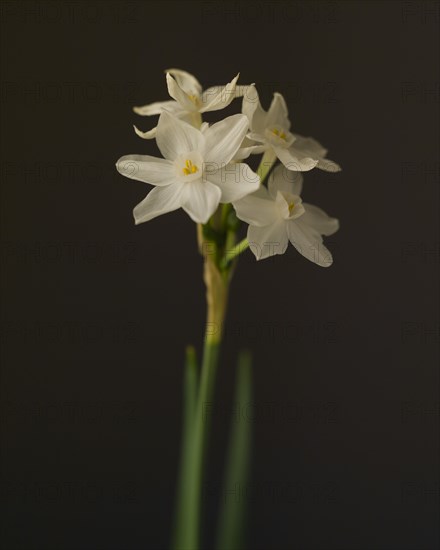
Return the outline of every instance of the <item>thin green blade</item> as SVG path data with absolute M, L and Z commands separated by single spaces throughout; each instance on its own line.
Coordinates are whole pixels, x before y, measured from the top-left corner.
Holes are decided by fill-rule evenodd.
M 186 509 L 189 493 L 193 488 L 190 486 L 191 478 L 189 471 L 191 467 L 197 399 L 198 371 L 196 354 L 195 350 L 192 346 L 188 346 L 186 350 L 184 379 L 183 390 L 183 418 L 182 433 L 181 458 L 176 501 L 175 523 L 172 544 L 172 548 L 181 548 L 182 542 L 186 540 L 187 536 L 187 530 L 192 527 L 188 523 Z
M 232 425 L 224 481 L 223 499 L 220 513 L 216 549 L 221 550 L 243 550 L 245 546 L 245 528 L 247 509 L 245 497 L 249 474 L 251 442 L 251 423 L 240 413 L 238 420 Z M 238 361 L 235 398 L 240 412 L 250 404 L 252 397 L 252 378 L 251 365 L 252 359 L 250 353 L 246 351 L 241 351 Z

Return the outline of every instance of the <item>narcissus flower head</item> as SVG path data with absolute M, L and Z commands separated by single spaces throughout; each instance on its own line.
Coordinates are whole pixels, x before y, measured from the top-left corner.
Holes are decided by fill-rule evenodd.
M 116 165 L 119 172 L 129 178 L 149 183 L 156 186 L 134 210 L 134 214 L 136 225 L 149 220 L 182 207 L 196 223 L 206 223 L 215 211 L 220 203 L 231 203 L 258 189 L 260 183 L 259 178 L 246 164 L 231 162 L 248 130 L 248 119 L 241 114 L 231 116 L 211 126 L 204 124 L 200 130 L 165 111 L 160 116 L 156 134 L 157 144 L 164 158 L 158 158 L 146 155 L 130 155 L 122 157 Z
M 332 262 L 332 256 L 323 243 L 323 235 L 327 236 L 336 232 L 340 226 L 338 220 L 330 217 L 318 207 L 302 202 L 301 196 L 302 186 L 302 175 L 297 172 L 291 172 L 282 165 L 278 165 L 269 177 L 268 188 L 262 186 L 254 193 L 234 203 L 237 217 L 249 224 L 247 237 L 252 251 L 258 260 L 277 254 L 282 254 L 286 251 L 289 241 L 304 256 L 311 261 L 323 267 L 329 267 Z
M 159 115 L 166 111 L 197 127 L 200 127 L 202 113 L 224 109 L 232 102 L 234 98 L 242 96 L 246 87 L 237 85 L 239 74 L 230 82 L 225 85 L 211 87 L 203 91 L 202 87 L 198 80 L 188 72 L 177 69 L 169 69 L 166 73 L 167 88 L 172 100 L 157 102 L 140 107 L 134 107 L 134 111 L 138 114 L 144 116 Z M 147 132 L 142 132 L 135 127 L 135 133 L 145 139 L 155 138 L 157 127 Z
M 284 253 L 290 241 L 301 254 L 320 266 L 329 266 L 332 262 L 331 253 L 323 246 L 323 236 L 333 234 L 338 228 L 338 221 L 316 207 L 302 201 L 302 172 L 317 168 L 333 172 L 339 171 L 341 167 L 326 158 L 327 150 L 314 139 L 304 137 L 292 132 L 287 106 L 283 96 L 276 92 L 267 112 L 262 108 L 255 85 L 237 86 L 239 74 L 227 84 L 203 90 L 198 80 L 188 72 L 172 68 L 166 72 L 167 88 L 172 99 L 134 108 L 136 113 L 147 116 L 159 115 L 158 126 L 146 133 L 135 128 L 137 134 L 146 139 L 155 138 L 163 159 L 147 155 L 127 155 L 118 160 L 117 169 L 123 176 L 156 186 L 133 210 L 136 225 L 181 207 L 196 223 L 210 226 L 199 228 L 207 239 L 215 243 L 224 256 L 222 265 L 228 266 L 231 260 L 226 257 L 225 247 L 231 245 L 230 256 L 234 257 L 243 251 L 236 241 L 240 220 L 249 223 L 248 238 L 242 242 L 250 246 L 257 259 Z M 212 125 L 202 120 L 202 114 L 208 111 L 218 111 L 229 105 L 235 97 L 243 97 L 242 114 L 230 116 Z M 263 154 L 256 173 L 244 161 L 252 154 Z M 220 203 L 233 204 L 237 215 L 228 207 L 223 209 L 211 220 Z M 282 163 L 271 173 L 277 158 Z M 265 183 L 269 174 L 267 188 Z
M 290 132 L 291 125 L 288 114 L 288 110 L 283 96 L 279 93 L 275 93 L 268 112 L 264 111 L 260 103 L 258 93 L 254 85 L 246 87 L 243 98 L 242 112 L 249 118 L 250 131 L 247 137 L 255 144 L 246 148 L 247 154 L 269 151 L 282 162 L 287 169 L 294 171 L 308 171 L 315 167 L 332 172 L 341 171 L 339 165 L 325 158 L 327 150 L 314 139 L 301 136 Z M 241 158 L 246 158 L 243 154 Z

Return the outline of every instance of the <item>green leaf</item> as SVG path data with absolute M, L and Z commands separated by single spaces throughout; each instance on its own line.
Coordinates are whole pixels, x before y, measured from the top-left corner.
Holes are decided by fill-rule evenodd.
M 252 395 L 251 356 L 249 352 L 243 351 L 239 354 L 237 373 L 235 399 L 238 406 L 239 416 L 232 425 L 231 429 L 228 453 L 222 493 L 224 497 L 220 514 L 216 546 L 217 550 L 244 550 L 245 526 L 247 509 L 245 497 L 249 474 L 251 439 L 251 422 L 241 414 L 251 402 Z
M 176 505 L 173 547 L 178 547 L 180 541 L 185 539 L 185 532 L 188 527 L 185 515 L 185 510 L 188 494 L 192 489 L 189 485 L 191 479 L 187 472 L 191 467 L 193 447 L 194 428 L 197 402 L 198 369 L 195 348 L 189 345 L 186 349 L 185 368 L 183 390 L 183 421 L 182 432 L 181 459 L 176 500 Z

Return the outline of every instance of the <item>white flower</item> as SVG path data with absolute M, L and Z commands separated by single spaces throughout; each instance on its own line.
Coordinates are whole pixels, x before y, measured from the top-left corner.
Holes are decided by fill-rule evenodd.
M 144 155 L 130 155 L 122 157 L 117 163 L 117 170 L 126 177 L 149 183 L 156 186 L 134 210 L 134 214 L 136 225 L 182 207 L 196 223 L 206 223 L 221 203 L 236 201 L 259 188 L 259 178 L 246 164 L 230 162 L 243 140 L 248 128 L 248 120 L 244 115 L 240 114 L 229 117 L 211 126 L 204 124 L 203 132 L 165 111 L 160 116 L 156 135 L 157 145 L 165 159 Z
M 234 207 L 239 218 L 249 224 L 247 238 L 252 251 L 258 260 L 266 258 L 275 254 L 282 254 L 286 251 L 289 241 L 306 258 L 323 267 L 331 266 L 332 256 L 323 244 L 322 235 L 330 235 L 336 232 L 340 226 L 338 220 L 330 217 L 318 207 L 309 204 L 303 203 L 300 196 L 302 188 L 302 175 L 297 172 L 290 172 L 282 165 L 278 165 L 269 178 L 268 187 L 260 186 L 258 191 L 234 203 Z
M 260 145 L 241 149 L 240 158 L 245 158 L 252 153 L 259 153 L 263 151 L 270 151 L 291 171 L 308 171 L 315 167 L 332 172 L 341 171 L 340 166 L 325 158 L 327 150 L 314 139 L 301 136 L 290 132 L 291 123 L 288 117 L 288 110 L 283 96 L 276 92 L 268 111 L 264 111 L 259 101 L 259 97 L 255 85 L 247 86 L 243 99 L 242 111 L 249 119 L 251 130 L 247 137 Z
M 229 83 L 224 86 L 211 87 L 204 91 L 196 78 L 188 72 L 177 69 L 170 69 L 165 73 L 169 95 L 174 99 L 167 101 L 154 103 L 140 107 L 133 107 L 136 113 L 143 116 L 157 115 L 167 111 L 199 128 L 201 121 L 200 114 L 205 112 L 221 110 L 229 105 L 234 98 L 242 96 L 246 87 L 236 85 L 239 74 Z M 134 126 L 135 132 L 144 139 L 155 138 L 156 128 L 144 133 Z

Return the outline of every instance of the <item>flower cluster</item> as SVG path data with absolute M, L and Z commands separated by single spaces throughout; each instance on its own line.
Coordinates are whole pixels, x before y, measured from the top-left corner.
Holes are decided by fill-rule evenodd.
M 145 222 L 165 213 L 181 208 L 197 223 L 207 227 L 218 212 L 221 204 L 232 210 L 237 218 L 249 224 L 246 242 L 258 260 L 286 252 L 289 241 L 303 256 L 323 267 L 331 265 L 333 257 L 323 244 L 323 237 L 333 234 L 339 227 L 338 220 L 330 217 L 318 207 L 303 202 L 301 196 L 303 179 L 301 173 L 316 168 L 332 172 L 340 171 L 340 166 L 326 158 L 327 150 L 314 139 L 292 133 L 287 107 L 282 94 L 275 93 L 268 112 L 262 108 L 255 85 L 237 86 L 239 74 L 228 84 L 203 90 L 197 79 L 185 71 L 170 68 L 166 74 L 168 92 L 172 99 L 134 108 L 135 113 L 145 116 L 159 115 L 157 127 L 145 132 L 135 127 L 136 134 L 144 139 L 155 139 L 163 159 L 147 155 L 128 155 L 118 159 L 117 168 L 121 175 L 156 186 L 134 209 L 135 224 Z M 202 113 L 221 110 L 241 96 L 243 113 L 230 116 L 212 125 L 202 121 Z M 252 155 L 263 155 L 258 169 L 254 171 L 244 161 Z M 278 159 L 281 163 L 272 169 Z

